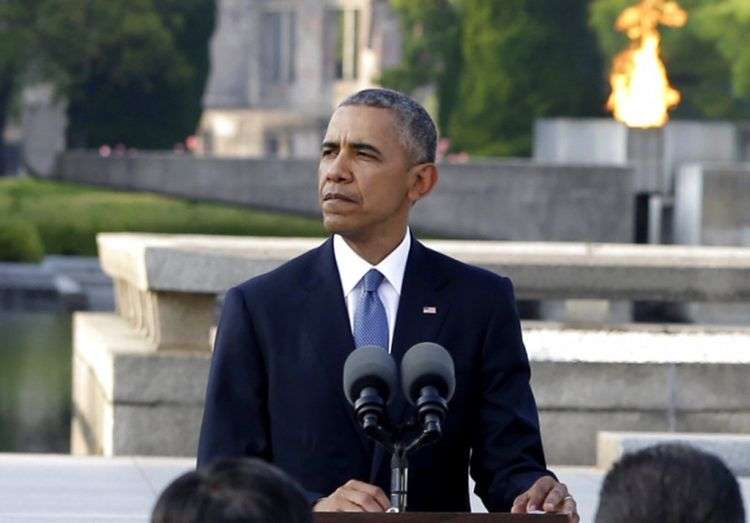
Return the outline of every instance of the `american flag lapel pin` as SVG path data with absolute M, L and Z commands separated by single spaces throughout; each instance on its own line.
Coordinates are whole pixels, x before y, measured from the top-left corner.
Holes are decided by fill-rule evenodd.
M 433 306 L 424 306 L 422 310 L 423 314 L 437 314 L 437 307 Z

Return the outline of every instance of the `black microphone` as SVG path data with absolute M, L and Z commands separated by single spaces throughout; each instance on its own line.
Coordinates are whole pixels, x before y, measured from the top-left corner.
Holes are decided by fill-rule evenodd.
M 386 425 L 385 405 L 390 402 L 397 387 L 397 371 L 395 362 L 385 349 L 375 346 L 363 346 L 354 350 L 348 357 L 345 363 L 343 373 L 343 385 L 346 398 L 354 408 L 356 418 L 366 432 L 380 430 L 381 426 Z
M 402 359 L 401 366 L 402 385 L 404 394 L 409 402 L 417 408 L 418 421 L 423 427 L 424 434 L 432 440 L 440 437 L 447 412 L 447 404 L 452 397 L 455 390 L 455 371 L 453 359 L 446 349 L 436 343 L 424 342 L 415 345 L 408 350 Z

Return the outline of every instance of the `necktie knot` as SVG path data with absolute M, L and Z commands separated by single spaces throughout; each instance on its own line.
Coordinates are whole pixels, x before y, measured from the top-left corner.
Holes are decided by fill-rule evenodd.
M 364 275 L 364 290 L 367 292 L 376 292 L 382 282 L 385 276 L 376 269 L 371 269 Z

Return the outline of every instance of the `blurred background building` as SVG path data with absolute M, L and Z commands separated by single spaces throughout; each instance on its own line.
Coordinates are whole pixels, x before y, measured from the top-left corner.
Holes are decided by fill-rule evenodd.
M 216 30 L 211 41 L 211 70 L 203 103 L 204 109 L 198 133 L 203 142 L 203 153 L 224 156 L 317 157 L 327 121 L 335 105 L 349 94 L 374 84 L 384 69 L 396 66 L 401 60 L 401 40 L 398 19 L 387 0 L 296 1 L 270 0 L 251 2 L 244 0 L 224 0 L 219 3 Z

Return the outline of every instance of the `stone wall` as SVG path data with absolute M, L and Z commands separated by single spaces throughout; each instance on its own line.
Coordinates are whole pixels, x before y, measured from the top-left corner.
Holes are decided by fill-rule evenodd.
M 72 452 L 76 454 L 195 455 L 210 358 L 211 334 L 216 322 L 215 295 L 250 277 L 265 272 L 320 243 L 319 239 L 297 239 L 151 235 L 119 233 L 99 235 L 100 260 L 104 271 L 116 281 L 117 313 L 76 313 L 74 324 Z M 547 456 L 551 463 L 589 465 L 595 462 L 597 430 L 722 432 L 750 432 L 750 354 L 750 329 L 689 326 L 611 326 L 588 324 L 524 322 L 524 337 L 532 368 L 532 384 L 538 403 Z M 428 246 L 461 260 L 513 277 L 518 298 L 591 298 L 750 301 L 750 249 L 669 247 L 661 246 L 433 241 Z
M 750 344 L 750 329 L 677 325 L 630 325 L 589 327 L 525 322 L 524 337 L 532 369 L 532 386 L 539 406 L 541 429 L 547 457 L 550 463 L 588 465 L 596 464 L 597 431 L 681 432 L 704 433 L 746 433 L 750 431 L 750 354 L 745 350 Z
M 535 122 L 533 155 L 536 160 L 557 164 L 631 165 L 634 169 L 634 187 L 636 192 L 655 192 L 668 195 L 673 193 L 675 172 L 686 163 L 712 161 L 730 162 L 739 160 L 741 153 L 740 127 L 732 122 L 720 122 L 673 120 L 662 128 L 646 130 L 628 127 L 612 119 L 596 118 L 581 119 L 565 118 L 540 119 Z
M 697 163 L 684 165 L 677 173 L 675 181 L 675 190 L 673 228 L 675 243 L 690 245 L 735 246 L 750 246 L 750 163 Z M 750 319 L 750 305 L 702 304 L 690 304 L 686 309 L 688 317 L 698 323 L 738 323 L 747 324 Z
M 633 241 L 633 195 L 631 185 L 632 171 L 626 167 L 544 165 L 522 160 L 513 160 L 480 164 L 440 165 L 440 181 L 434 193 L 416 205 L 411 222 L 417 230 L 444 236 L 498 240 L 629 242 Z M 57 175 L 60 180 L 132 190 L 149 191 L 194 199 L 233 203 L 277 211 L 319 216 L 316 186 L 316 162 L 312 160 L 242 159 L 225 159 L 157 154 L 143 154 L 104 158 L 90 152 L 69 152 L 60 156 Z
M 741 164 L 687 164 L 678 171 L 676 182 L 674 230 L 676 243 L 691 245 L 740 246 L 750 246 L 750 162 Z

